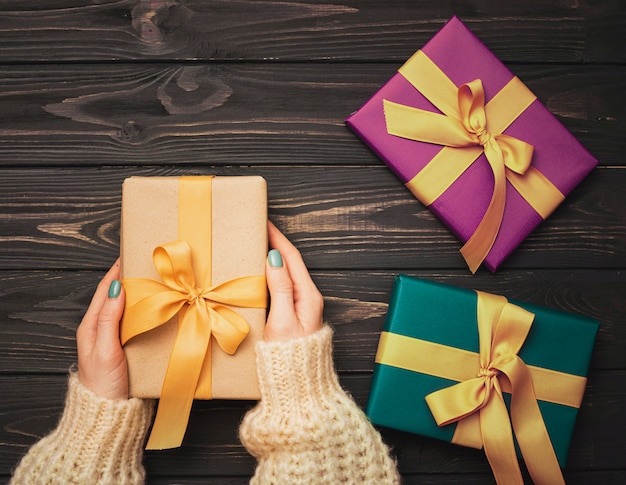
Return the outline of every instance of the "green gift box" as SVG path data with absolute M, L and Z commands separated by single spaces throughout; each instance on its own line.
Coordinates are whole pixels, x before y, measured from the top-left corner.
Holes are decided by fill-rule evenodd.
M 482 447 L 479 435 L 474 443 L 454 441 L 459 421 L 439 426 L 426 400 L 426 396 L 459 383 L 465 378 L 456 377 L 457 374 L 475 376 L 479 366 L 479 337 L 477 309 L 480 292 L 455 287 L 400 274 L 395 280 L 385 324 L 379 344 L 369 399 L 366 412 L 372 422 L 378 425 L 478 448 Z M 592 319 L 525 303 L 511 301 L 507 303 L 524 313 L 530 312 L 532 324 L 517 354 L 530 370 L 538 407 L 559 465 L 564 467 L 578 410 L 584 393 L 588 368 L 599 324 Z M 503 389 L 504 402 L 510 408 L 511 400 L 510 389 Z

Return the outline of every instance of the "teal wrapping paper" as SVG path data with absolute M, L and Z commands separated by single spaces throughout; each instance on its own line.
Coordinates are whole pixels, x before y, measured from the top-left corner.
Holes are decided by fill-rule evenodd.
M 478 353 L 478 328 L 476 312 L 477 298 L 476 292 L 400 274 L 395 280 L 384 331 Z M 448 441 L 452 440 L 457 423 L 438 427 L 425 400 L 425 396 L 440 389 L 453 385 L 456 381 L 399 368 L 376 362 L 366 413 L 374 424 Z M 509 301 L 535 314 L 534 322 L 519 355 L 526 364 L 582 377 L 586 377 L 599 323 L 592 319 L 526 303 Z M 578 412 L 578 408 L 539 400 L 538 404 L 560 465 L 565 466 L 570 441 Z

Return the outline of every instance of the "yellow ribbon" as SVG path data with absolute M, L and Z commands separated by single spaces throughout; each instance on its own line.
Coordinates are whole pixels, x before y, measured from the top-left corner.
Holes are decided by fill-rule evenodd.
M 177 447 L 182 443 L 196 389 L 201 386 L 210 393 L 210 341 L 213 336 L 221 349 L 229 354 L 235 353 L 239 345 L 248 334 L 249 328 L 245 319 L 225 305 L 258 308 L 265 308 L 267 304 L 265 276 L 246 276 L 215 285 L 211 285 L 211 236 L 210 177 L 182 177 L 179 189 L 179 218 L 192 220 L 179 222 L 179 236 L 188 235 L 192 243 L 180 240 L 158 246 L 153 252 L 153 260 L 161 281 L 143 278 L 129 278 L 123 280 L 126 296 L 126 306 L 121 325 L 121 340 L 123 345 L 134 337 L 162 325 L 178 314 L 178 331 L 166 373 L 153 428 L 146 449 L 161 449 Z M 200 222 L 187 214 L 205 214 Z
M 542 174 L 531 166 L 533 151 L 532 145 L 502 133 L 536 98 L 516 76 L 486 104 L 482 82 L 478 79 L 457 88 L 454 84 L 421 50 L 398 70 L 411 84 L 444 114 L 441 114 L 410 107 L 387 100 L 383 101 L 388 134 L 413 140 L 441 145 L 443 149 L 406 185 L 423 204 L 430 205 L 484 152 L 494 176 L 494 188 L 489 205 L 480 223 L 461 251 L 471 271 L 475 272 L 491 250 L 500 228 L 506 201 L 506 183 L 507 179 L 544 219 L 562 202 L 565 196 Z
M 534 318 L 533 314 L 509 302 L 503 297 L 477 291 L 478 299 L 479 359 L 480 368 L 477 376 L 427 395 L 426 400 L 435 420 L 439 426 L 457 422 L 456 434 L 473 433 L 473 427 L 478 419 L 482 444 L 498 484 L 524 484 L 516 455 L 511 427 L 512 423 L 519 446 L 532 479 L 536 485 L 565 483 L 555 454 L 538 406 L 529 369 L 517 354 L 526 339 Z M 505 386 L 511 389 L 510 420 L 502 393 Z
M 479 373 L 480 369 L 478 353 L 389 332 L 381 332 L 379 345 L 375 362 L 382 364 L 449 380 L 459 382 L 472 379 Z M 527 365 L 532 379 L 536 397 L 539 400 L 570 407 L 579 408 L 585 392 L 587 379 L 584 377 L 535 366 Z M 457 435 L 453 441 L 458 444 L 478 448 L 482 448 L 482 443 L 474 439 L 466 440 Z M 512 393 L 512 389 L 507 381 L 501 381 L 502 392 Z

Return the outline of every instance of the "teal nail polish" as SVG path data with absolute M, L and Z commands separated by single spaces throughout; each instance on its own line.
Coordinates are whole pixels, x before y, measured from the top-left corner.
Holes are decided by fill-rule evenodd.
M 121 289 L 121 284 L 119 280 L 113 280 L 109 286 L 108 295 L 109 298 L 116 298 L 120 295 Z
M 282 257 L 279 251 L 275 249 L 273 249 L 269 251 L 268 256 L 268 261 L 270 266 L 276 268 L 282 267 L 283 266 L 283 262 Z

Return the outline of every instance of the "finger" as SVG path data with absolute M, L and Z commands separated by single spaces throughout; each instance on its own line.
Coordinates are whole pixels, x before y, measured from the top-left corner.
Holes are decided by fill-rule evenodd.
M 323 298 L 312 279 L 299 251 L 273 224 L 269 223 L 268 231 L 270 246 L 279 251 L 283 258 L 292 286 L 292 298 L 298 330 L 308 334 L 313 333 L 321 327 L 323 319 Z
M 266 278 L 270 295 L 271 302 L 266 329 L 266 336 L 270 340 L 274 340 L 278 338 L 290 338 L 294 336 L 298 336 L 299 327 L 294 304 L 293 285 L 287 268 L 283 263 L 280 253 L 276 249 L 272 249 L 268 254 L 266 265 Z
M 120 322 L 124 308 L 125 298 L 124 288 L 118 280 L 113 280 L 110 285 L 107 297 L 97 317 L 97 336 L 96 345 L 119 347 L 121 345 L 119 336 L 120 330 Z
M 278 250 L 282 256 L 294 286 L 294 292 L 302 291 L 305 295 L 307 291 L 318 291 L 312 279 L 299 251 L 282 233 L 273 223 L 268 222 L 268 235 L 270 247 Z
M 107 298 L 108 293 L 111 282 L 119 277 L 120 273 L 119 262 L 119 258 L 105 275 L 99 283 L 93 296 L 89 306 L 77 330 L 76 335 L 79 351 L 84 347 L 87 352 L 92 348 L 97 337 L 97 323 L 98 315 Z
M 110 285 L 113 280 L 119 279 L 120 275 L 120 260 L 118 258 L 99 283 L 93 296 L 89 306 L 86 312 L 83 320 L 88 320 L 94 323 L 96 322 L 96 318 L 105 301 L 106 301 Z

